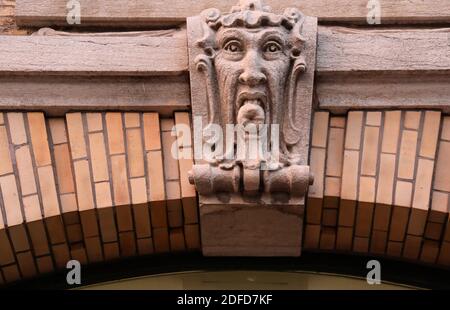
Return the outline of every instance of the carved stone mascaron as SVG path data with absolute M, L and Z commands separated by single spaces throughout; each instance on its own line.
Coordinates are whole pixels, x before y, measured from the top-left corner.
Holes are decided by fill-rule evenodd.
M 295 8 L 286 9 L 283 14 L 276 14 L 257 0 L 243 0 L 226 15 L 215 9 L 209 9 L 202 12 L 200 16 L 188 19 L 188 29 L 194 134 L 201 137 L 195 142 L 196 154 L 201 154 L 191 172 L 190 182 L 194 184 L 200 196 L 200 214 L 210 212 L 203 206 L 213 206 L 220 208 L 247 206 L 284 208 L 284 212 L 291 207 L 298 216 L 302 216 L 305 194 L 313 179 L 309 172 L 308 151 L 317 23 L 315 18 L 307 17 Z M 242 251 L 230 252 L 219 250 L 210 252 L 226 255 L 258 255 L 258 251 L 247 251 L 243 245 Z M 204 229 L 209 226 L 202 221 L 202 238 L 205 243 Z M 297 251 L 283 252 L 278 255 L 296 255 Z M 205 148 L 209 148 L 209 152 L 205 153 Z M 301 239 L 301 228 L 298 233 Z M 215 235 L 221 236 L 216 230 Z

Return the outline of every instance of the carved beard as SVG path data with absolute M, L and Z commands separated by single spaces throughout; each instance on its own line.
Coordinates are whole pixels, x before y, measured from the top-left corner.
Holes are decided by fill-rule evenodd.
M 223 62 L 217 58 L 215 66 L 219 92 L 221 111 L 220 109 L 221 121 L 224 129 L 227 124 L 240 124 L 245 125 L 249 123 L 268 125 L 267 137 L 269 144 L 271 137 L 271 124 L 279 124 L 279 134 L 278 138 L 281 145 L 281 135 L 283 118 L 287 112 L 287 101 L 285 97 L 287 80 L 290 72 L 290 65 L 285 66 L 276 70 L 261 69 L 267 79 L 266 83 L 255 87 L 251 87 L 243 85 L 239 82 L 239 77 L 244 70 L 237 70 L 226 61 Z M 255 100 L 248 100 L 244 103 L 238 102 L 238 97 L 239 93 L 244 91 L 261 91 L 265 93 L 267 98 L 265 103 L 259 102 Z M 244 109 L 250 109 L 248 105 L 259 105 L 263 112 L 252 111 L 258 115 L 257 120 L 251 120 L 243 124 L 239 114 L 247 113 L 247 111 L 243 112 Z M 224 131 L 224 141 L 226 141 L 225 133 Z M 263 113 L 263 118 L 258 116 Z M 254 110 L 259 110 L 255 107 Z

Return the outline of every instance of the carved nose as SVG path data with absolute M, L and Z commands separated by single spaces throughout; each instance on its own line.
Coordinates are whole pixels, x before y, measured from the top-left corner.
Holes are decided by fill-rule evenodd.
M 260 71 L 255 69 L 248 69 L 250 70 L 245 70 L 239 77 L 239 82 L 250 86 L 255 86 L 260 84 L 264 84 L 267 80 L 265 75 Z

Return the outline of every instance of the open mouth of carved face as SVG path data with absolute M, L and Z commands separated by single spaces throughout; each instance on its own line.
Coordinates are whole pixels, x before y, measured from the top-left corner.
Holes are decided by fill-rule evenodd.
M 262 93 L 244 93 L 240 94 L 237 101 L 238 105 L 237 123 L 245 126 L 249 124 L 261 125 L 265 123 L 265 106 L 267 101 L 267 97 Z

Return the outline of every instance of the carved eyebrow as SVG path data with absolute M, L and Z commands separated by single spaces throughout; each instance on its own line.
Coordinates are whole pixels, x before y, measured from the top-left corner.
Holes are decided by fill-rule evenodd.
M 283 34 L 276 30 L 272 30 L 270 31 L 264 32 L 258 40 L 259 41 L 265 43 L 265 41 L 270 40 L 274 40 L 281 44 L 285 44 L 286 42 L 285 36 Z
M 224 43 L 230 40 L 230 39 L 234 39 L 242 41 L 246 38 L 245 37 L 243 33 L 234 29 L 228 29 L 226 30 L 225 30 L 219 35 L 218 44 L 219 47 L 222 47 Z

